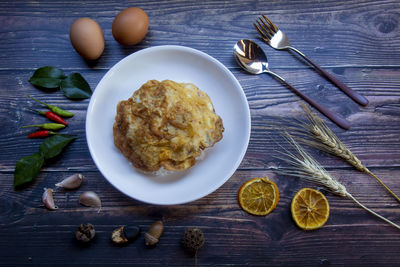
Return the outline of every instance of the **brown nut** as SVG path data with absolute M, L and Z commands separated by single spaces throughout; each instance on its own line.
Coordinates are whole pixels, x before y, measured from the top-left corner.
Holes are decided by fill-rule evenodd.
M 140 232 L 140 227 L 139 227 L 132 225 L 128 225 L 126 226 L 122 226 L 116 229 L 112 232 L 111 237 L 112 242 L 116 244 L 121 245 L 125 244 L 135 239 L 139 236 Z
M 93 225 L 89 223 L 87 224 L 83 224 L 79 225 L 75 234 L 77 240 L 86 243 L 92 240 L 95 236 L 95 229 Z
M 146 246 L 155 246 L 159 241 L 159 239 L 162 234 L 164 230 L 164 226 L 162 221 L 155 221 L 150 227 L 147 233 L 145 233 L 145 242 Z

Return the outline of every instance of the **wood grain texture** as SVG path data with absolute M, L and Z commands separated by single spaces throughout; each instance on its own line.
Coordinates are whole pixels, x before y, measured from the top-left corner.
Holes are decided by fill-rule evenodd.
M 400 195 L 400 6 L 397 0 L 372 1 L 368 0 L 288 1 L 119 1 L 4 1 L 0 2 L 0 104 L 0 266 L 45 265 L 107 266 L 119 264 L 141 266 L 194 266 L 194 259 L 181 248 L 180 239 L 186 227 L 196 226 L 202 229 L 206 237 L 206 244 L 198 253 L 199 266 L 320 266 L 397 266 L 400 262 L 400 232 L 356 206 L 351 200 L 341 198 L 325 191 L 331 207 L 330 217 L 326 225 L 317 231 L 305 232 L 298 229 L 291 219 L 290 202 L 295 193 L 303 187 L 318 187 L 294 178 L 275 174 L 273 170 L 287 166 L 275 158 L 280 144 L 287 148 L 275 131 L 268 130 L 271 122 L 279 123 L 280 119 L 304 119 L 298 98 L 280 83 L 267 75 L 261 76 L 248 75 L 239 68 L 232 55 L 232 47 L 241 37 L 256 40 L 267 52 L 271 68 L 300 90 L 352 122 L 352 129 L 345 131 L 328 122 L 329 126 L 360 159 L 396 193 Z M 185 205 L 157 206 L 142 203 L 125 196 L 110 185 L 97 169 L 87 148 L 85 133 L 85 117 L 89 100 L 69 101 L 60 92 L 44 93 L 26 82 L 36 68 L 47 65 L 59 67 L 67 73 L 79 71 L 94 89 L 107 70 L 124 57 L 147 47 L 167 44 L 182 45 L 201 50 L 221 61 L 238 79 L 249 101 L 252 119 L 251 140 L 245 157 L 239 168 L 227 183 L 210 195 Z M 33 184 L 23 190 L 13 191 L 13 171 L 17 160 L 36 151 L 41 141 L 25 138 L 32 130 L 19 128 L 30 123 L 43 123 L 45 119 L 25 110 L 38 105 L 27 98 L 28 94 L 76 113 L 63 132 L 79 136 L 62 155 L 45 166 Z M 311 154 L 346 186 L 348 190 L 364 204 L 399 224 L 400 205 L 372 178 L 324 152 L 308 149 Z M 252 24 L 262 12 L 287 33 L 293 45 L 353 89 L 367 97 L 371 104 L 364 108 L 355 103 L 296 56 L 287 52 L 273 50 L 260 40 Z M 280 193 L 280 201 L 276 209 L 266 217 L 251 216 L 240 209 L 235 198 L 241 183 L 251 178 L 268 176 L 277 183 Z M 71 47 L 68 36 L 70 24 L 78 17 L 92 17 L 103 27 L 106 43 L 105 53 L 97 62 L 86 63 Z M 118 12 L 131 5 L 142 7 L 149 14 L 150 30 L 143 42 L 134 47 L 122 47 L 114 41 L 111 32 L 112 21 Z M 152 222 L 161 219 L 165 222 L 165 232 L 156 248 L 145 248 L 143 236 L 127 247 L 115 247 L 110 240 L 111 231 L 122 224 L 137 224 L 146 232 Z M 76 172 L 84 173 L 85 182 L 78 191 L 57 190 L 54 196 L 59 209 L 53 212 L 47 211 L 40 202 L 43 189 Z M 97 231 L 95 241 L 86 247 L 74 241 L 74 230 L 82 222 L 94 223 Z M 101 212 L 78 205 L 79 194 L 87 190 L 98 192 L 104 205 Z

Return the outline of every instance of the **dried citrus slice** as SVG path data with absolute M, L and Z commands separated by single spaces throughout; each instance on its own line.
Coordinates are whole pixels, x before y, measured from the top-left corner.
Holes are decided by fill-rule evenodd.
M 301 228 L 305 230 L 312 230 L 317 229 L 321 227 L 327 222 L 329 215 L 329 205 L 328 201 L 324 195 L 320 192 L 314 189 L 308 188 L 304 188 L 297 192 L 293 199 L 291 203 L 291 210 L 292 216 L 297 225 Z
M 276 184 L 266 177 L 264 178 L 255 178 L 248 181 L 243 184 L 240 188 L 238 192 L 238 200 L 240 205 L 242 209 L 251 214 L 256 215 L 266 215 L 270 213 L 276 207 L 279 200 L 279 192 Z

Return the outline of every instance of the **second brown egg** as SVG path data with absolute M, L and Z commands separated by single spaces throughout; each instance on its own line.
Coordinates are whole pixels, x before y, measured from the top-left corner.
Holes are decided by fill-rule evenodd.
M 136 7 L 129 7 L 119 13 L 114 20 L 112 26 L 112 32 L 114 39 L 118 42 L 123 45 L 133 45 L 139 43 L 145 36 L 148 30 L 149 23 L 147 15 L 145 11 L 140 8 Z

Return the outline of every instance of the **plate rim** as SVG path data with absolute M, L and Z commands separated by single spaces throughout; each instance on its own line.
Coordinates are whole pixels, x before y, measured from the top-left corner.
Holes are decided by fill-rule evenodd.
M 177 205 L 192 202 L 202 198 L 212 193 L 218 189 L 230 179 L 237 170 L 243 160 L 248 148 L 251 132 L 251 116 L 249 104 L 247 98 L 241 85 L 234 75 L 227 67 L 214 57 L 202 51 L 190 47 L 178 45 L 159 45 L 150 47 L 134 52 L 115 63 L 103 76 L 97 85 L 92 95 L 87 109 L 85 127 L 85 132 L 86 142 L 88 146 L 90 155 L 98 170 L 107 181 L 118 191 L 131 198 L 144 203 L 155 205 Z M 154 51 L 171 50 L 175 50 L 189 52 L 200 56 L 210 61 L 224 71 L 225 74 L 229 76 L 232 81 L 240 88 L 239 92 L 241 98 L 245 100 L 247 117 L 247 122 L 246 129 L 247 127 L 245 144 L 242 148 L 239 156 L 233 166 L 224 179 L 223 179 L 213 187 L 208 190 L 201 196 L 183 200 L 183 201 L 166 202 L 160 203 L 162 202 L 151 201 L 133 196 L 128 192 L 114 184 L 104 173 L 101 168 L 98 159 L 95 155 L 91 144 L 88 137 L 89 127 L 89 117 L 93 108 L 98 90 L 96 90 L 118 67 L 126 61 L 132 60 L 130 58 L 138 57 L 146 53 L 150 53 Z

